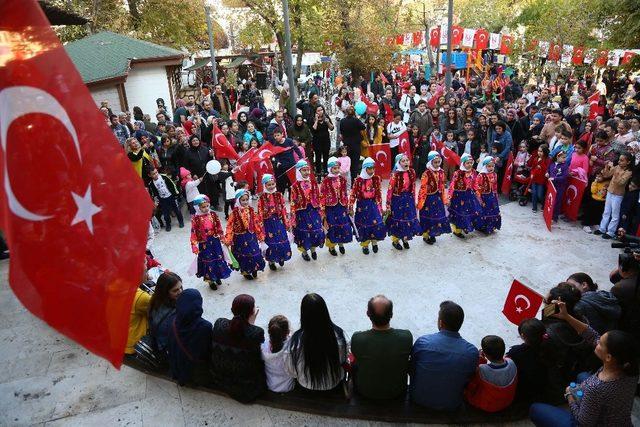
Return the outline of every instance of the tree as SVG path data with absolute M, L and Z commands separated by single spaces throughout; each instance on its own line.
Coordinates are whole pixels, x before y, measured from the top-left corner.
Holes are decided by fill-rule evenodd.
M 122 0 L 53 0 L 54 4 L 72 11 L 88 18 L 90 21 L 87 27 L 70 26 L 58 28 L 57 32 L 63 42 L 71 41 L 99 31 L 108 30 L 156 43 L 180 49 L 185 48 L 191 51 L 208 47 L 208 41 L 203 4 L 199 1 L 177 3 L 170 0 L 127 0 L 127 8 Z M 228 46 L 228 40 L 224 32 L 218 23 L 214 21 L 214 42 L 217 48 Z

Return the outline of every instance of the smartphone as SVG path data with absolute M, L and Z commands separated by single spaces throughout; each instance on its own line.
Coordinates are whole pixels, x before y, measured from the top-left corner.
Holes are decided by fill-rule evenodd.
M 559 309 L 557 305 L 552 303 L 551 304 L 547 304 L 543 309 L 543 317 L 545 318 L 550 317 L 554 314 L 555 314 L 559 313 Z

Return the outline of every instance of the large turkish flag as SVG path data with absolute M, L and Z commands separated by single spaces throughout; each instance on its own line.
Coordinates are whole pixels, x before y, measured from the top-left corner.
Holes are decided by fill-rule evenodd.
M 413 165 L 413 159 L 411 147 L 409 139 L 408 131 L 404 131 L 399 137 L 399 148 L 398 152 L 402 154 L 406 154 L 409 160 L 411 168 Z M 392 161 L 395 166 L 395 159 L 392 159 Z
M 381 177 L 385 179 L 389 178 L 394 159 L 391 159 L 391 154 L 389 144 L 374 144 L 369 146 L 369 156 L 375 160 L 375 173 Z M 352 179 L 356 179 L 353 176 Z
M 0 180 L 0 226 L 5 232 L 11 251 L 9 283 L 18 298 L 27 309 L 57 330 L 118 367 L 122 362 L 134 292 L 141 282 L 146 239 L 152 208 L 151 200 L 125 153 L 106 124 L 105 118 L 97 109 L 94 101 L 35 0 L 5 0 L 0 3 L 0 52 Z
M 536 317 L 539 309 L 543 301 L 543 297 L 520 282 L 514 279 L 509 292 L 506 298 L 502 312 L 509 321 L 518 326 L 523 320 Z
M 229 159 L 238 160 L 240 156 L 238 155 L 236 151 L 232 146 L 227 137 L 222 132 L 214 122 L 212 133 L 213 134 L 212 143 L 212 148 L 214 149 L 215 155 L 217 159 Z

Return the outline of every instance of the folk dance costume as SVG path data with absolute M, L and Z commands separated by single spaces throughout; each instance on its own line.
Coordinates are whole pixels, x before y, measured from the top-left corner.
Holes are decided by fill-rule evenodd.
M 308 163 L 304 160 L 300 160 L 295 164 L 297 181 L 291 187 L 290 191 L 291 221 L 293 229 L 294 241 L 304 260 L 308 261 L 317 259 L 317 255 L 315 249 L 324 245 L 325 237 L 320 209 L 320 197 L 318 185 L 315 180 L 311 180 L 308 175 L 305 179 L 301 173 L 301 169 L 305 168 L 309 168 Z M 311 251 L 311 259 L 306 251 Z
M 268 263 L 271 270 L 276 270 L 276 263 L 283 267 L 285 261 L 291 259 L 291 249 L 287 234 L 287 229 L 289 228 L 284 196 L 274 187 L 273 191 L 266 190 L 266 184 L 271 181 L 276 182 L 272 174 L 265 174 L 262 178 L 262 182 L 264 189 L 258 200 L 257 213 L 259 218 L 262 222 L 264 233 L 264 241 L 267 246 L 265 254 L 265 258 Z
M 490 163 L 494 162 L 493 158 L 488 156 L 482 161 L 480 169 L 475 181 L 475 186 L 476 194 L 480 203 L 479 210 L 480 214 L 477 218 L 475 226 L 479 231 L 489 234 L 501 228 L 501 218 L 497 195 L 497 174 L 494 172 L 488 172 L 487 167 Z
M 341 254 L 346 253 L 343 244 L 353 241 L 353 233 L 350 220 L 348 213 L 348 202 L 347 181 L 340 173 L 334 174 L 330 171 L 333 167 L 340 166 L 339 160 L 334 157 L 328 158 L 328 174 L 322 181 L 320 187 L 320 198 L 327 227 L 326 238 L 325 242 L 331 255 L 338 256 L 335 247 L 337 245 Z
M 260 220 L 251 206 L 241 207 L 240 200 L 243 196 L 250 197 L 250 193 L 247 190 L 241 189 L 235 192 L 236 203 L 228 219 L 225 238 L 227 245 L 231 248 L 231 252 L 238 262 L 241 273 L 246 279 L 251 280 L 257 277 L 257 271 L 263 271 L 265 266 L 265 261 L 263 257 L 259 245 L 259 241 L 264 241 L 264 235 Z
M 373 252 L 376 253 L 378 250 L 377 242 L 385 239 L 386 235 L 386 229 L 382 217 L 382 208 L 381 181 L 380 177 L 374 174 L 369 175 L 365 169 L 375 167 L 374 159 L 366 158 L 363 162 L 360 175 L 354 180 L 349 199 L 349 211 L 352 212 L 355 204 L 355 214 L 354 218 L 355 226 L 358 232 L 358 238 L 364 254 L 369 254 L 368 244 L 371 243 Z
M 196 276 L 205 280 L 212 289 L 216 290 L 217 286 L 221 284 L 221 279 L 225 279 L 230 276 L 231 270 L 224 256 L 221 240 L 224 238 L 222 226 L 218 217 L 214 211 L 209 210 L 202 212 L 199 207 L 203 203 L 209 204 L 209 198 L 204 195 L 198 195 L 193 199 L 193 204 L 196 205 L 196 212 L 191 221 L 191 242 L 192 252 L 197 255 L 197 269 Z
M 401 159 L 408 157 L 404 154 L 398 154 L 395 159 L 395 165 L 389 183 L 386 199 L 386 210 L 389 214 L 386 223 L 388 235 L 391 236 L 393 247 L 398 250 L 409 249 L 408 239 L 410 240 L 416 235 L 420 234 L 420 225 L 418 220 L 415 202 L 415 186 L 416 176 L 415 171 L 411 168 L 406 168 L 401 165 Z
M 444 170 L 439 166 L 437 168 L 433 166 L 433 160 L 437 158 L 441 159 L 440 155 L 435 151 L 431 151 L 428 155 L 428 160 L 426 169 L 422 176 L 417 205 L 419 211 L 420 225 L 424 243 L 432 244 L 436 242 L 436 237 L 442 234 L 451 233 L 451 229 L 445 208 L 448 201 L 445 189 L 445 183 L 446 179 Z
M 464 238 L 462 232 L 467 233 L 474 231 L 474 224 L 479 214 L 478 203 L 474 190 L 475 178 L 475 172 L 472 167 L 467 169 L 464 164 L 473 158 L 468 154 L 464 154 L 461 158 L 460 169 L 455 171 L 452 177 L 449 187 L 450 204 L 449 209 L 449 218 L 453 232 L 457 237 Z

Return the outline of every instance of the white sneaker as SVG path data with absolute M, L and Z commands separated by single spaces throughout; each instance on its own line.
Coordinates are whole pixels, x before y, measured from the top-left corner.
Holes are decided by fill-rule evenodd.
M 593 231 L 591 227 L 589 226 L 584 226 L 583 229 L 586 233 L 591 234 L 593 233 Z

